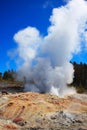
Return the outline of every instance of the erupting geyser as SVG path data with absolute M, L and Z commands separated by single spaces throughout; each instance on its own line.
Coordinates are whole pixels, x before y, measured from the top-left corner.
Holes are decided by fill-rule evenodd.
M 30 26 L 20 31 L 14 35 L 14 40 L 18 43 L 17 54 L 19 59 L 17 59 L 19 62 L 19 66 L 18 77 L 16 77 L 20 80 L 23 80 L 25 76 L 26 80 L 25 89 L 27 91 L 46 92 L 55 94 L 60 96 L 61 95 L 69 94 L 75 92 L 75 90 L 73 89 L 69 89 L 66 84 L 70 84 L 73 80 L 73 74 L 74 70 L 72 65 L 70 62 L 74 53 L 78 53 L 81 49 L 81 44 L 83 40 L 87 40 L 87 32 L 85 31 L 87 18 L 87 2 L 84 0 L 71 0 L 66 5 L 59 8 L 54 8 L 51 15 L 50 20 L 51 24 L 48 28 L 48 34 L 45 36 L 41 36 L 39 30 L 34 27 L 30 27 Z

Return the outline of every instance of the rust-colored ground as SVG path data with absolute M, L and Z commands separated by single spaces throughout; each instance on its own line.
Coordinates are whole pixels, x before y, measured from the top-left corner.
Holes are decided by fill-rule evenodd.
M 12 129 L 10 130 L 18 129 L 18 130 L 20 129 L 20 125 L 25 125 L 22 123 L 26 123 L 26 121 L 34 122 L 37 116 L 39 117 L 43 116 L 42 117 L 49 113 L 60 111 L 66 110 L 72 113 L 80 113 L 87 112 L 87 97 L 86 95 L 82 95 L 82 96 L 78 94 L 72 96 L 68 96 L 63 98 L 60 98 L 56 96 L 48 94 L 42 94 L 30 92 L 26 92 L 28 93 L 11 94 L 7 95 L 3 95 L 1 100 L 5 99 L 4 100 L 0 105 L 0 130 L 4 129 L 5 130 Z M 9 123 L 5 122 L 6 120 L 10 120 L 13 122 Z M 4 119 L 5 121 L 3 121 Z

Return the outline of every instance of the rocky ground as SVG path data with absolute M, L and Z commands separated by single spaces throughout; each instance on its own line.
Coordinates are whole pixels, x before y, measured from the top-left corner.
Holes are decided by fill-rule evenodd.
M 28 93 L 20 93 L 10 94 L 12 93 L 6 94 L 0 94 L 0 130 L 87 130 L 87 95 L 85 94 L 76 94 L 72 96 L 67 96 L 63 98 L 60 98 L 56 96 L 48 94 L 42 94 L 30 92 L 26 92 Z

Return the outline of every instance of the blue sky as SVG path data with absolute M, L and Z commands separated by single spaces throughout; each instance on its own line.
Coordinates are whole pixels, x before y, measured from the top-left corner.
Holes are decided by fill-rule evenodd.
M 14 34 L 19 30 L 24 28 L 28 26 L 34 26 L 38 29 L 39 29 L 42 35 L 45 35 L 47 33 L 47 29 L 50 24 L 49 19 L 50 16 L 54 7 L 58 7 L 67 3 L 63 2 L 65 1 L 59 0 L 0 0 L 0 71 L 2 71 L 2 72 L 8 69 L 16 69 L 16 64 L 15 66 L 14 60 L 11 59 L 7 54 L 9 50 L 16 47 L 16 44 L 13 39 Z M 79 54 L 74 56 L 72 60 L 73 61 L 79 62 L 83 62 L 87 63 L 87 59 L 86 54 L 87 56 L 87 52 L 86 50 L 79 53 Z

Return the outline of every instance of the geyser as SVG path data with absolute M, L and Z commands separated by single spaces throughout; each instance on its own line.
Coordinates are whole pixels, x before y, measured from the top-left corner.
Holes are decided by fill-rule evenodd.
M 53 9 L 52 14 L 50 18 L 51 25 L 48 28 L 48 34 L 45 36 L 41 36 L 41 35 L 38 29 L 34 27 L 30 27 L 30 26 L 26 28 L 21 30 L 14 35 L 14 39 L 17 43 L 18 46 L 16 52 L 17 52 L 18 60 L 17 58 L 18 66 L 18 74 L 17 79 L 19 80 L 23 80 L 25 76 L 26 82 L 25 87 L 25 91 L 32 91 L 50 93 L 55 94 L 60 96 L 63 95 L 74 93 L 76 91 L 73 89 L 69 89 L 66 84 L 70 84 L 73 80 L 73 73 L 74 71 L 73 66 L 70 62 L 73 56 L 73 54 L 78 53 L 81 49 L 81 44 L 84 39 L 84 41 L 86 40 L 85 36 L 87 36 L 87 32 L 85 31 L 87 18 L 87 2 L 84 0 L 72 0 L 67 3 L 67 5 L 56 8 Z

